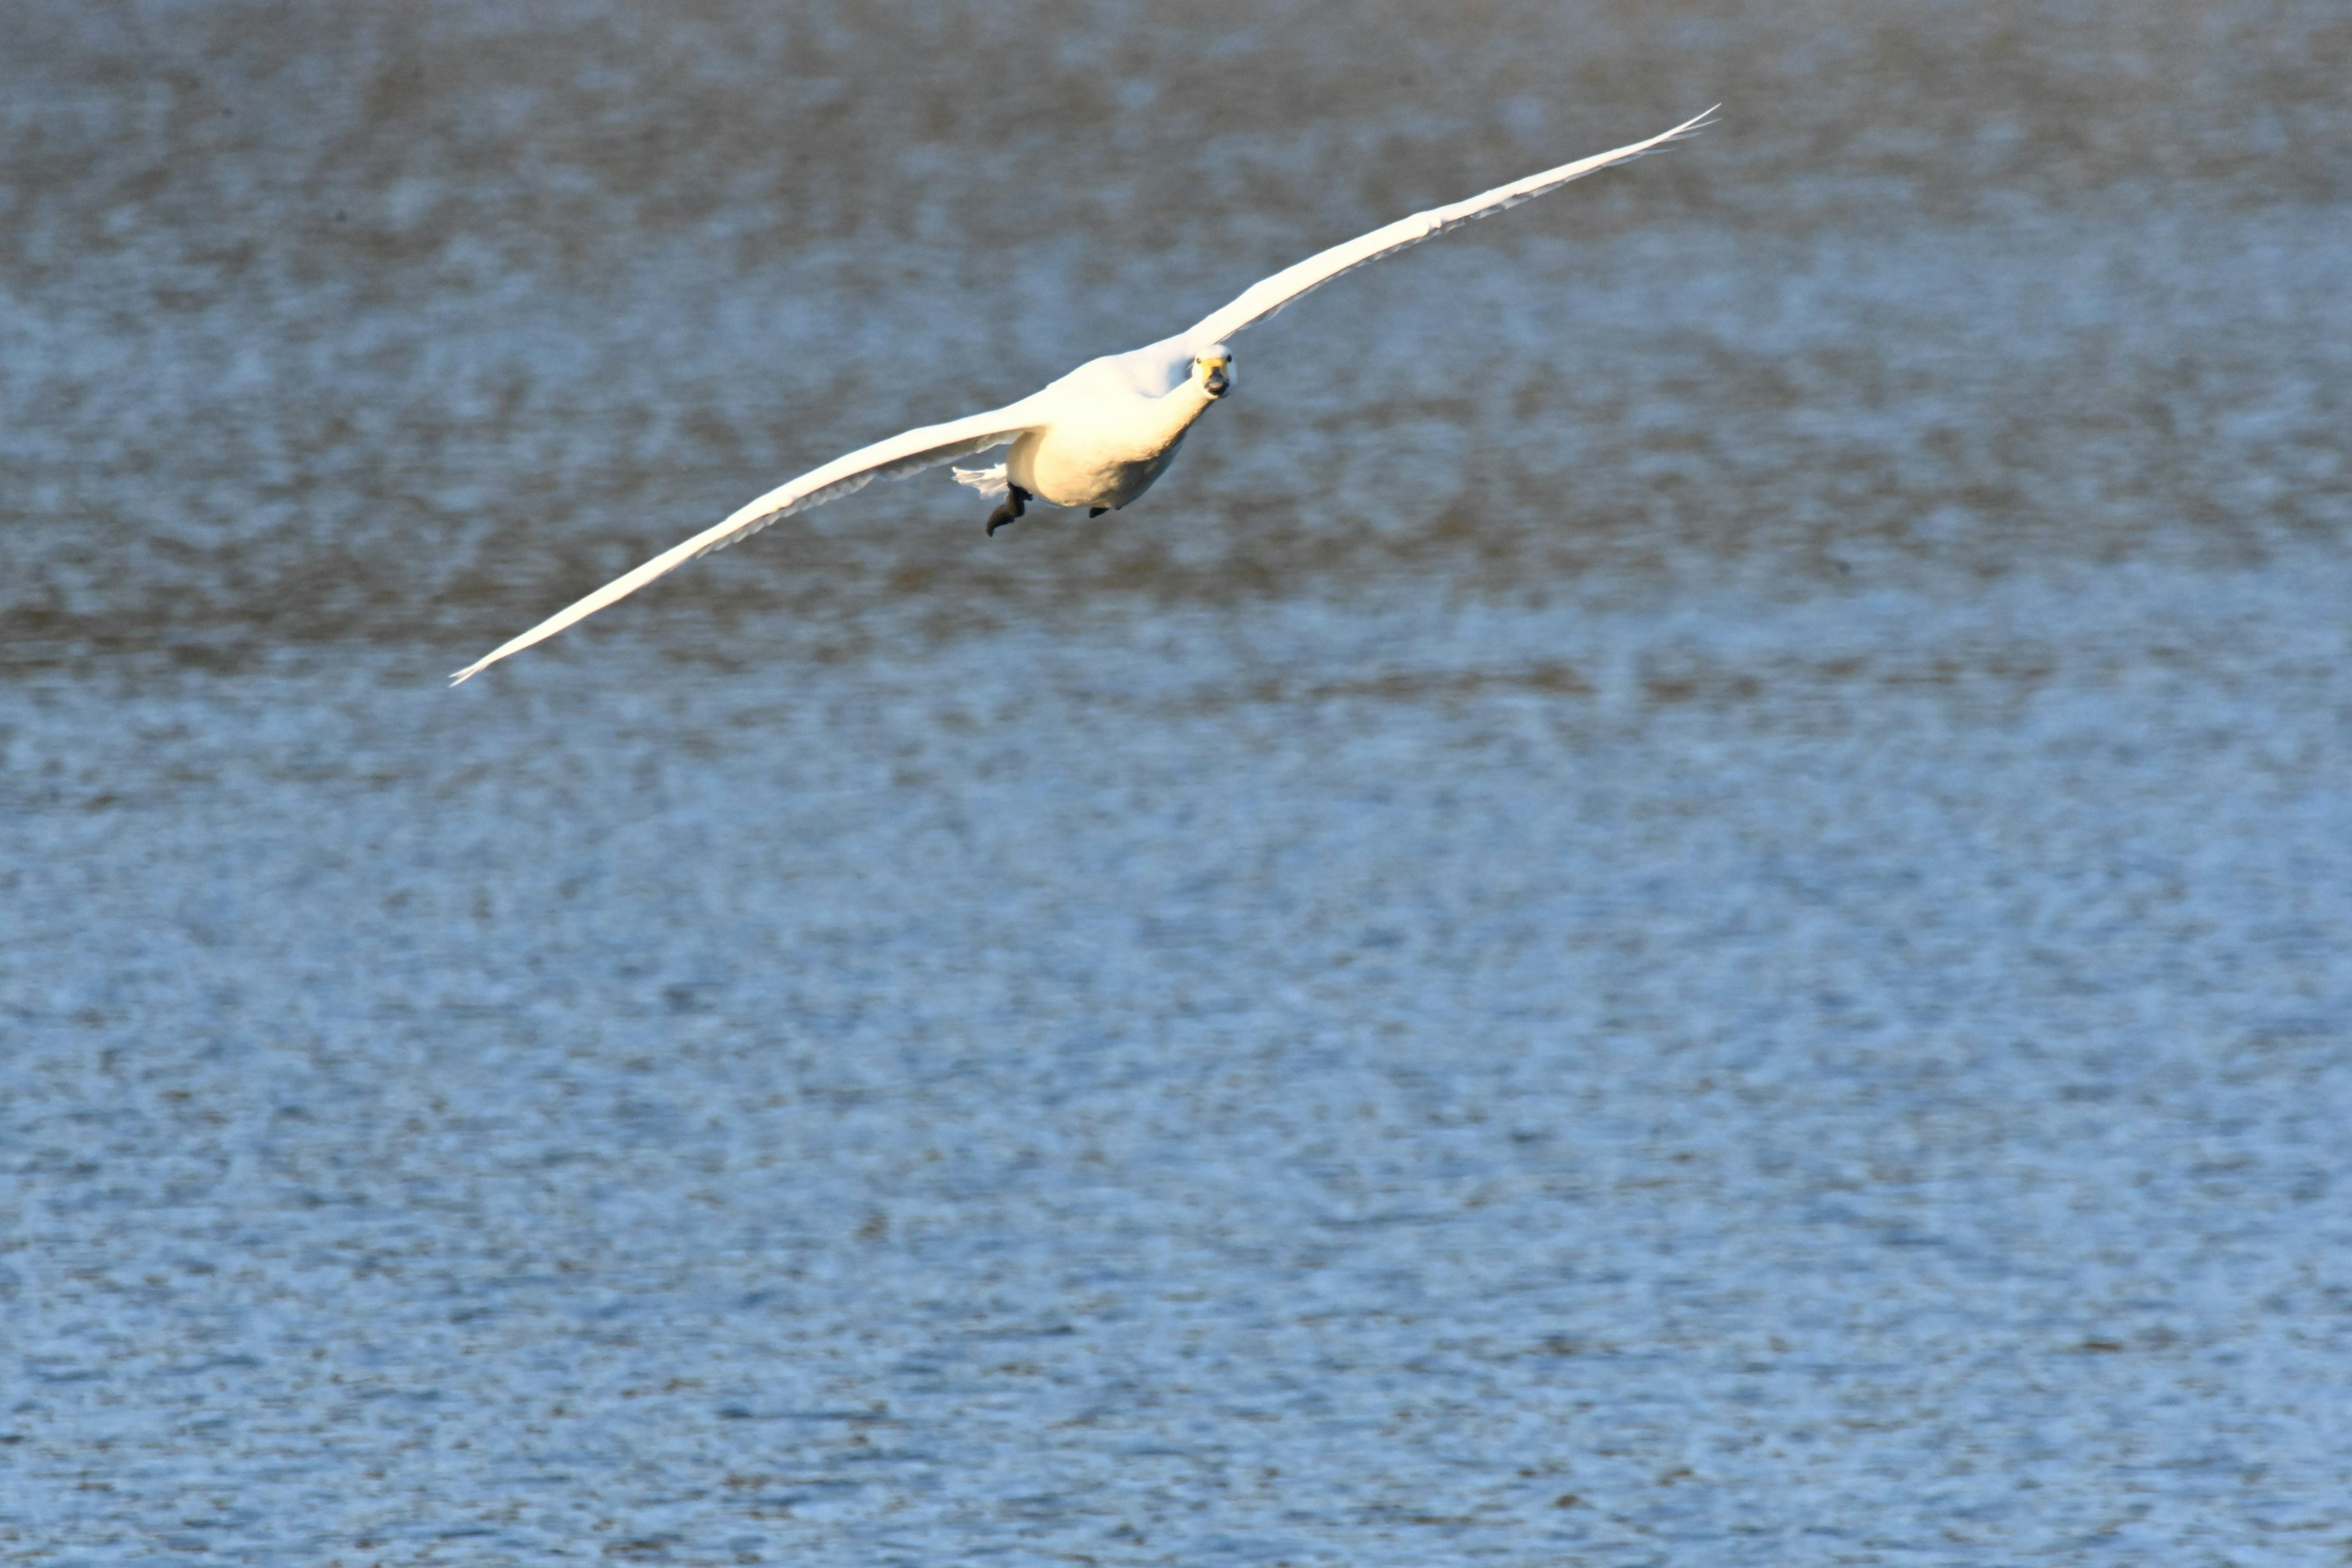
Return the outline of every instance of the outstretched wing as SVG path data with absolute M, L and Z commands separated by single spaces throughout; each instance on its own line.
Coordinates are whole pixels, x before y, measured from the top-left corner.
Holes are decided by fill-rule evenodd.
M 1413 215 L 1322 252 L 1257 282 L 1238 298 L 1190 329 L 1184 340 L 1199 350 L 1227 340 L 1243 330 L 1266 319 L 1311 290 L 1360 266 L 1470 221 L 1514 206 L 1607 166 L 1633 159 L 1706 126 L 1717 110 L 1713 107 L 1699 116 L 1650 139 L 1553 168 L 1452 205 Z
M 904 476 L 1006 443 L 1034 426 L 1033 398 L 957 421 L 915 428 L 857 450 L 797 478 L 744 505 L 722 521 L 661 553 L 500 647 L 450 678 L 457 685 L 495 663 L 551 637 L 692 559 L 746 537 L 784 516 L 856 491 L 877 479 Z

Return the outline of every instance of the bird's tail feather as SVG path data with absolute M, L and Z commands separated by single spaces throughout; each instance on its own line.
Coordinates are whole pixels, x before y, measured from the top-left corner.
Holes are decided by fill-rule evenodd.
M 980 469 L 955 468 L 951 472 L 956 482 L 975 489 L 984 499 L 1001 497 L 1008 492 L 1009 481 L 1006 465 L 1000 464 L 991 468 Z

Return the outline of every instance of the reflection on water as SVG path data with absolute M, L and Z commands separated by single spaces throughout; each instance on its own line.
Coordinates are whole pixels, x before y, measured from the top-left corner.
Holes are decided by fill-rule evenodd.
M 523 1562 L 556 1550 L 685 1562 L 1629 1562 L 2284 1560 L 2352 1540 L 2345 1122 L 2352 1105 L 2347 562 L 2347 22 L 2333 5 L 1537 6 L 1500 3 L 1440 26 L 1408 5 L 53 7 L 15 23 L 0 71 L 0 1542 L 30 1561 Z M 698 565 L 454 695 L 436 677 L 784 476 L 909 422 L 960 414 L 1185 323 L 1267 270 L 1395 215 L 1659 128 L 1721 98 L 1723 131 L 1351 278 L 1242 342 L 1245 378 L 1149 499 L 1112 524 L 1045 514 L 996 541 L 944 477 L 878 487 Z

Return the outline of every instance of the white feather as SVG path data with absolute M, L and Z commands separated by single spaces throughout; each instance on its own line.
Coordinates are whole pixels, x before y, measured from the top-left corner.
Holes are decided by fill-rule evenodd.
M 1256 283 L 1234 300 L 1195 325 L 1184 337 L 1187 342 L 1204 346 L 1226 342 L 1244 329 L 1268 319 L 1314 289 L 1357 268 L 1475 219 L 1510 208 L 1600 170 L 1633 159 L 1707 126 L 1718 105 L 1664 132 L 1643 141 L 1547 170 L 1452 205 L 1412 215 L 1301 261 Z
M 954 468 L 951 475 L 957 483 L 972 488 L 984 499 L 993 499 L 1006 495 L 1009 486 L 1006 465 L 999 464 L 994 467 L 982 469 Z

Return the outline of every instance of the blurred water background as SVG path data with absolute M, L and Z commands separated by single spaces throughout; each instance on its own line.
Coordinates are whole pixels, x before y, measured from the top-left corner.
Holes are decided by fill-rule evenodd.
M 2334 0 L 1272 3 L 165 3 L 14 6 L 0 79 L 0 1560 L 33 1563 L 2341 1563 L 2352 1559 L 2352 15 Z M 1102 524 L 1045 511 L 995 540 L 942 475 L 873 489 L 707 561 L 452 694 L 438 676 L 788 475 L 908 424 L 960 415 L 1182 326 L 1274 268 L 1402 214 L 1660 129 L 1722 100 L 1721 130 L 1354 276 L 1240 342 L 1240 384 L 1146 501 Z

